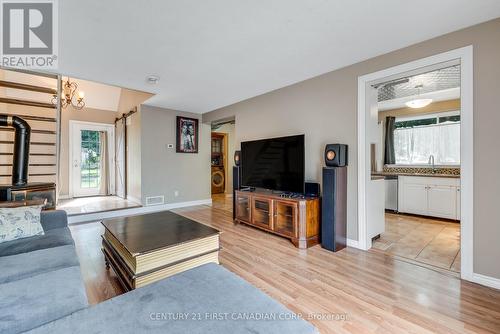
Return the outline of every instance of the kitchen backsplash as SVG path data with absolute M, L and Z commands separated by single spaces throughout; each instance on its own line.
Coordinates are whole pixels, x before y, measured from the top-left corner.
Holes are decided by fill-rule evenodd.
M 460 167 L 435 167 L 436 172 L 432 173 L 432 167 L 419 167 L 403 166 L 399 167 L 393 166 L 383 166 L 383 172 L 402 173 L 430 174 L 437 174 L 456 175 L 460 175 Z

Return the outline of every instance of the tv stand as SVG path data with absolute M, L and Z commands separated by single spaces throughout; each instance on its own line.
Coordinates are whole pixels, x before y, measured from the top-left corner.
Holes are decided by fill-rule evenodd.
M 241 191 L 237 190 L 235 193 L 235 222 L 250 225 L 274 234 L 289 238 L 295 246 L 302 249 L 310 247 L 319 242 L 319 235 L 320 199 L 301 196 L 297 197 L 283 197 L 279 194 L 256 190 L 252 192 L 248 191 Z

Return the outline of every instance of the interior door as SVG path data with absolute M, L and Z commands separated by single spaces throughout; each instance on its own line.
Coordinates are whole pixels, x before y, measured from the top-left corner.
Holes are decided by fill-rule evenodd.
M 114 193 L 114 125 L 100 125 L 80 123 L 71 123 L 71 138 L 72 142 L 70 155 L 71 183 L 73 197 L 105 195 Z M 106 147 L 107 151 L 104 157 L 101 150 L 103 142 L 101 137 L 101 132 L 107 132 Z M 103 182 L 108 182 L 108 193 L 103 193 L 102 188 Z M 103 163 L 107 164 L 107 176 L 103 175 L 101 168 Z

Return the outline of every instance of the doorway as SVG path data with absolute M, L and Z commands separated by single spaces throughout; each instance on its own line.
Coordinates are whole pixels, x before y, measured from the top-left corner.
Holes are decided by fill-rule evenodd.
M 211 159 L 210 163 L 211 169 L 211 184 L 212 204 L 219 208 L 230 208 L 231 199 L 233 194 L 233 159 L 235 151 L 235 118 L 225 118 L 211 123 Z
M 226 180 L 228 160 L 227 153 L 227 146 L 228 146 L 226 133 L 212 132 L 211 137 L 211 191 L 212 195 L 217 194 L 223 194 L 226 189 Z
M 472 47 L 468 46 L 384 70 L 358 77 L 358 248 L 366 250 L 372 248 L 372 238 L 371 233 L 376 224 L 385 223 L 384 202 L 380 200 L 380 194 L 385 192 L 383 182 L 372 173 L 375 165 L 383 163 L 381 157 L 388 152 L 382 152 L 381 148 L 371 144 L 381 142 L 376 86 L 379 84 L 392 81 L 440 68 L 456 63 L 460 64 L 460 128 L 459 132 L 460 144 L 460 179 L 456 185 L 435 184 L 436 190 L 430 196 L 446 191 L 451 193 L 453 186 L 460 191 L 460 197 L 454 206 L 455 210 L 445 213 L 456 217 L 456 207 L 460 207 L 460 251 L 457 255 L 461 257 L 460 274 L 463 279 L 473 280 L 473 249 L 472 245 L 473 203 L 473 160 L 472 91 L 473 82 L 472 71 Z M 406 207 L 415 209 L 415 205 L 419 204 L 418 209 L 423 211 L 414 213 L 428 215 L 430 211 L 443 214 L 445 207 L 441 205 L 428 207 L 429 201 L 428 197 L 419 203 L 415 199 L 411 200 L 416 195 L 415 190 L 425 189 L 425 195 L 429 196 L 429 185 L 421 186 L 421 179 L 411 179 L 415 175 L 410 175 L 410 179 L 406 179 L 408 194 L 402 204 Z M 434 159 L 432 159 L 432 166 L 434 170 Z M 435 122 L 439 122 L 439 115 Z M 444 199 L 441 195 L 437 199 Z M 397 189 L 402 189 L 400 184 Z
M 115 172 L 114 151 L 115 147 L 114 126 L 110 124 L 106 124 L 76 121 L 71 120 L 70 123 L 70 155 L 69 167 L 70 177 L 70 197 L 106 196 L 114 194 L 115 190 Z

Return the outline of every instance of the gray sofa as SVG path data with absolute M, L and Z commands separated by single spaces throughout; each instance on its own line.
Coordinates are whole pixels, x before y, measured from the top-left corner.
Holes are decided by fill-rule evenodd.
M 317 333 L 315 328 L 277 302 L 229 271 L 216 264 L 204 265 L 116 297 L 89 308 L 72 237 L 67 225 L 67 217 L 64 211 L 42 212 L 41 220 L 45 235 L 16 240 L 0 244 L 0 333 L 12 334 L 23 333 L 119 333 L 123 334 L 144 333 Z

